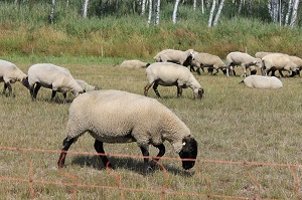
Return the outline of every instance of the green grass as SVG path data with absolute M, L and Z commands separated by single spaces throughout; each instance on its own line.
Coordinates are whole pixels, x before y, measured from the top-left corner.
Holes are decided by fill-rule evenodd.
M 293 164 L 301 164 L 302 99 L 300 78 L 283 78 L 284 88 L 277 90 L 259 90 L 246 88 L 238 82 L 242 79 L 238 77 L 226 77 L 221 74 L 213 76 L 203 74 L 197 78 L 206 91 L 203 100 L 194 100 L 191 89 L 184 90 L 183 98 L 176 98 L 176 88 L 170 87 L 158 87 L 163 98 L 158 100 L 176 113 L 187 125 L 199 143 L 199 152 L 197 165 L 188 173 L 182 170 L 180 160 L 166 159 L 179 157 L 173 151 L 170 144 L 166 142 L 167 152 L 161 162 L 167 170 L 167 174 L 157 169 L 152 175 L 144 176 L 140 174 L 143 163 L 142 159 L 115 157 L 110 158 L 117 170 L 111 171 L 104 170 L 97 157 L 91 154 L 68 154 L 66 161 L 66 168 L 58 171 L 56 164 L 60 152 L 36 152 L 0 150 L 0 176 L 18 178 L 27 180 L 31 177 L 33 181 L 32 186 L 27 182 L 1 179 L 1 199 L 94 199 L 98 198 L 107 199 L 151 199 L 161 198 L 161 190 L 164 185 L 166 190 L 165 198 L 182 199 L 206 199 L 208 194 L 210 199 L 224 199 L 220 196 L 238 196 L 250 198 L 289 199 L 299 199 L 299 195 L 295 190 L 295 182 L 291 172 L 288 167 L 251 166 L 209 163 L 204 160 L 247 161 Z M 48 89 L 42 88 L 36 102 L 32 102 L 28 92 L 19 82 L 13 85 L 16 98 L 0 96 L 0 111 L 1 137 L 0 146 L 51 150 L 58 151 L 62 146 L 62 142 L 66 134 L 65 129 L 68 116 L 69 104 L 49 101 L 51 93 Z M 69 69 L 75 77 L 83 79 L 104 89 L 118 89 L 143 94 L 143 88 L 147 82 L 144 70 L 129 70 L 116 67 L 110 64 L 110 59 L 103 63 L 99 64 L 100 60 L 89 58 L 61 57 L 34 58 L 34 62 L 42 62 L 47 61 L 61 64 Z M 128 154 L 134 156 L 141 156 L 140 150 L 135 143 L 130 144 L 105 144 L 105 152 L 113 154 Z M 71 148 L 69 152 L 95 152 L 93 146 L 93 138 L 87 134 L 80 138 Z M 32 61 L 30 58 L 12 56 L 15 62 L 25 73 Z M 123 188 L 132 188 L 143 191 L 124 191 L 117 188 L 119 184 Z M 202 196 L 191 196 L 181 195 L 182 191 L 199 194 Z M 82 186 L 62 185 L 55 185 L 63 183 L 78 184 Z M 151 147 L 151 154 L 155 156 L 156 150 Z M 150 90 L 149 96 L 155 98 L 154 92 Z M 301 180 L 301 171 L 297 170 L 297 175 Z M 97 186 L 108 186 L 107 190 Z M 49 183 L 34 182 L 43 180 Z M 57 96 L 62 100 L 62 94 Z M 111 59 L 111 63 L 118 62 Z M 68 98 L 73 99 L 71 93 Z M 175 196 L 172 192 L 179 192 Z

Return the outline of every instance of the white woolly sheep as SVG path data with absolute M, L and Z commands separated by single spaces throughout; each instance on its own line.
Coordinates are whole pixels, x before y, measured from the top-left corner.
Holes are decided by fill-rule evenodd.
M 270 73 L 271 71 L 273 76 L 276 75 L 273 73 L 277 70 L 279 70 L 280 74 L 282 77 L 284 76 L 282 72 L 281 71 L 283 70 L 288 72 L 290 76 L 298 71 L 298 69 L 297 65 L 293 62 L 292 61 L 289 55 L 281 53 L 272 53 L 267 55 L 262 58 L 263 66 L 263 75 L 266 75 Z
M 300 72 L 302 69 L 302 59 L 300 57 L 296 56 L 290 56 L 291 61 L 297 65 L 298 70 L 295 72 L 292 74 L 295 75 L 297 74 L 293 74 L 296 73 L 300 76 Z
M 189 49 L 185 51 L 172 49 L 166 49 L 161 51 L 160 51 L 154 58 L 156 62 L 171 62 L 179 64 L 185 66 L 189 66 L 191 62 L 191 61 L 194 51 L 193 49 Z
M 278 89 L 283 87 L 281 80 L 275 77 L 271 77 L 258 75 L 252 75 L 247 77 L 242 81 L 247 87 L 263 89 Z
M 146 68 L 149 64 L 149 63 L 138 60 L 124 60 L 120 65 L 120 67 L 124 68 L 135 69 L 142 68 Z
M 217 72 L 214 72 L 214 74 L 218 73 L 220 68 L 222 70 L 227 67 L 226 66 L 224 62 L 216 55 L 211 54 L 207 53 L 199 53 L 195 52 L 192 58 L 191 64 L 193 67 L 197 67 L 197 73 L 200 74 L 200 70 L 201 68 L 203 72 L 204 71 L 203 68 L 206 67 L 212 68 Z
M 93 90 L 97 90 L 98 88 L 99 87 L 95 86 L 89 84 L 85 81 L 84 80 L 76 79 L 76 81 L 82 88 L 84 92 L 92 91 Z
M 157 62 L 159 63 L 154 63 L 148 66 L 146 70 L 147 78 L 149 83 L 145 86 L 144 91 L 145 96 L 147 96 L 148 92 L 148 91 L 153 84 L 153 89 L 158 97 L 160 97 L 160 95 L 157 89 L 158 85 L 167 86 L 176 86 L 177 88 L 177 97 L 180 97 L 182 94 L 182 88 L 186 88 L 189 87 L 193 90 L 194 98 L 196 97 L 198 98 L 202 98 L 204 91 L 201 87 L 199 83 L 195 78 L 188 68 L 186 68 L 181 65 L 169 62 Z
M 255 55 L 256 58 L 260 58 L 261 59 L 265 56 L 272 53 L 276 53 L 274 52 L 264 52 L 260 51 L 262 52 L 256 52 Z
M 249 69 L 251 68 L 249 67 L 254 65 L 260 68 L 262 67 L 262 62 L 260 58 L 256 58 L 246 53 L 240 52 L 236 51 L 238 52 L 233 52 L 229 53 L 226 57 L 227 69 L 227 76 L 229 76 L 229 71 L 235 74 L 234 68 L 233 67 L 237 65 L 240 65 L 243 69 L 244 71 L 243 76 L 246 76 L 247 74 L 247 69 Z M 253 70 L 255 71 L 251 71 L 251 74 L 253 74 L 258 71 Z
M 11 84 L 16 82 L 17 81 L 21 82 L 25 87 L 29 88 L 27 79 L 27 75 L 20 70 L 16 65 L 8 61 L 4 60 L 0 60 L 0 82 L 4 82 L 4 88 L 2 93 L 8 96 L 12 95 L 12 88 Z M 6 93 L 6 89 L 8 89 L 8 93 Z
M 55 96 L 57 91 L 58 92 L 62 92 L 64 97 L 64 102 L 66 102 L 66 94 L 69 90 L 70 91 L 76 96 L 79 94 L 85 92 L 82 88 L 76 81 L 71 74 L 68 69 L 49 63 L 38 63 L 40 64 L 35 64 L 31 66 L 28 70 L 28 80 L 30 89 L 30 93 L 33 100 L 36 99 L 37 94 L 41 86 L 43 87 L 52 89 L 51 101 Z
M 194 166 L 198 150 L 197 143 L 189 129 L 175 114 L 162 104 L 152 98 L 145 97 L 141 95 L 115 90 L 104 90 L 100 91 L 92 91 L 76 97 L 69 107 L 69 117 L 67 125 L 67 136 L 63 142 L 63 147 L 58 162 L 58 167 L 63 168 L 67 152 L 71 145 L 82 135 L 86 132 L 89 132 L 91 136 L 95 138 L 94 146 L 102 161 L 107 168 L 113 168 L 105 154 L 103 147 L 103 143 L 123 143 L 136 142 L 141 150 L 144 157 L 144 172 L 148 172 L 152 167 L 165 153 L 164 141 L 171 143 L 175 152 L 178 153 L 182 161 L 183 168 L 187 170 Z M 159 153 L 153 161 L 149 162 L 149 144 L 159 149 Z

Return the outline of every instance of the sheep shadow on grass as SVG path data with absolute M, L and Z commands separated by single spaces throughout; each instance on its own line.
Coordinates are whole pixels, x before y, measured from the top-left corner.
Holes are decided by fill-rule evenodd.
M 112 157 L 108 156 L 108 158 L 112 164 L 114 168 L 114 170 L 123 169 L 135 172 L 139 174 L 144 174 L 143 170 L 144 166 L 143 160 L 139 160 L 130 158 L 126 158 Z M 104 164 L 103 164 L 98 156 L 75 156 L 72 160 L 72 164 L 78 165 L 82 167 L 91 167 L 100 170 L 104 170 L 105 168 Z M 163 164 L 160 162 L 167 172 L 174 175 L 184 176 L 186 177 L 190 177 L 194 175 L 194 172 L 186 171 L 182 169 L 179 168 L 173 164 Z M 158 165 L 153 168 L 155 169 L 149 174 L 161 170 L 159 166 Z M 179 163 L 175 163 L 175 165 L 177 164 L 181 165 L 180 161 Z

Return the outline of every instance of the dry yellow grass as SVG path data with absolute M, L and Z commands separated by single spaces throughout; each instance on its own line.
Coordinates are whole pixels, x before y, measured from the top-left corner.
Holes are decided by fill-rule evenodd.
M 180 160 L 163 159 L 161 163 L 168 169 L 167 174 L 159 170 L 147 176 L 141 175 L 142 159 L 111 157 L 111 161 L 117 167 L 115 171 L 105 171 L 96 156 L 68 154 L 66 161 L 66 168 L 57 171 L 56 164 L 59 153 L 41 152 L 13 151 L 1 149 L 0 154 L 0 176 L 25 179 L 34 178 L 32 183 L 1 179 L 0 199 L 123 199 L 155 199 L 160 198 L 163 185 L 167 193 L 162 197 L 177 199 L 204 199 L 208 197 L 200 194 L 210 195 L 209 199 L 224 199 L 213 195 L 238 196 L 250 198 L 297 199 L 302 195 L 297 192 L 298 182 L 295 178 L 301 179 L 301 171 L 292 171 L 285 167 L 254 167 L 238 165 L 212 164 L 205 160 L 246 161 L 301 164 L 302 99 L 301 78 L 291 78 L 283 79 L 284 88 L 279 90 L 259 90 L 246 88 L 238 82 L 242 79 L 238 77 L 226 77 L 221 74 L 217 76 L 205 75 L 196 76 L 201 83 L 205 90 L 205 97 L 200 101 L 192 99 L 192 93 L 190 89 L 184 90 L 183 98 L 176 98 L 176 88 L 159 87 L 159 91 L 163 97 L 160 101 L 175 112 L 189 127 L 199 143 L 198 163 L 191 172 L 186 173 L 182 170 Z M 19 83 L 13 85 L 16 98 L 10 98 L 0 95 L 1 147 L 11 147 L 54 150 L 59 150 L 66 135 L 65 128 L 68 117 L 69 104 L 49 102 L 51 91 L 42 87 L 36 102 L 32 102 L 28 91 Z M 76 78 L 83 79 L 104 89 L 119 89 L 141 94 L 146 83 L 144 70 L 130 70 L 96 63 L 94 64 L 61 64 L 69 69 Z M 105 152 L 113 154 L 141 155 L 138 145 L 134 144 L 105 144 Z M 87 134 L 81 137 L 71 148 L 70 152 L 95 152 L 93 146 L 93 138 Z M 163 157 L 178 157 L 172 150 L 171 145 L 167 144 L 167 154 Z M 134 188 L 144 192 L 127 191 L 118 189 L 119 183 L 122 188 Z M 29 64 L 22 63 L 16 63 L 26 72 Z M 181 195 L 182 192 L 197 193 L 201 196 L 191 196 Z M 154 92 L 150 90 L 149 96 L 156 98 Z M 69 187 L 55 184 L 70 183 Z M 72 183 L 79 183 L 83 186 L 73 186 Z M 97 186 L 107 186 L 107 189 L 98 188 Z M 154 155 L 156 151 L 152 148 L 150 152 Z M 46 180 L 48 183 L 34 182 Z M 96 187 L 85 187 L 84 185 L 93 185 Z M 179 191 L 177 195 L 170 194 Z M 69 94 L 70 99 L 74 98 Z

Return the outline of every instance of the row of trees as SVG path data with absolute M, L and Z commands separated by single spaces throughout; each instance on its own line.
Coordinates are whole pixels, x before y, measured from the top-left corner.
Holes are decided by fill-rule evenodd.
M 99 16 L 111 12 L 110 14 L 113 15 L 123 10 L 128 13 L 147 17 L 147 23 L 150 25 L 157 25 L 160 23 L 162 6 L 169 5 L 167 4 L 174 5 L 171 17 L 172 23 L 178 23 L 178 17 L 179 7 L 183 5 L 192 6 L 193 12 L 200 12 L 208 17 L 208 26 L 211 27 L 217 25 L 226 3 L 228 9 L 225 14 L 227 16 L 239 15 L 243 12 L 247 13 L 249 16 L 254 17 L 255 12 L 262 12 L 264 7 L 266 11 L 265 16 L 269 16 L 271 21 L 275 23 L 278 23 L 282 26 L 288 26 L 295 27 L 298 23 L 299 6 L 300 0 L 220 0 L 167 0 L 163 1 L 159 0 L 80 0 L 48 0 L 51 5 L 51 11 L 49 15 L 50 22 L 54 24 L 57 3 L 64 3 L 67 8 L 71 4 L 77 4 L 80 8 L 81 12 L 81 16 L 85 18 L 89 16 L 89 13 L 94 14 Z M 45 3 L 45 0 L 5 0 L 9 3 L 14 3 L 20 6 L 28 4 Z

